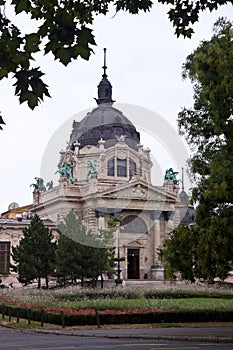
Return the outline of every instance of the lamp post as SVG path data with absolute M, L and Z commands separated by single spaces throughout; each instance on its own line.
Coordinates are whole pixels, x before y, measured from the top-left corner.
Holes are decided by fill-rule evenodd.
M 123 281 L 123 280 L 120 275 L 121 271 L 120 266 L 120 223 L 118 223 L 117 226 L 117 250 L 118 248 L 117 255 L 117 278 L 115 280 L 116 286 L 121 285 Z

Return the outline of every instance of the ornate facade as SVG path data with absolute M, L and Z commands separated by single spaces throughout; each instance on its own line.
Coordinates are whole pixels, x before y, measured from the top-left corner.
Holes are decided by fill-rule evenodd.
M 124 260 L 121 265 L 123 279 L 143 279 L 152 277 L 151 266 L 154 266 L 158 258 L 157 253 L 158 248 L 168 236 L 168 231 L 180 222 L 180 208 L 185 205 L 179 201 L 179 182 L 176 178 L 176 173 L 169 169 L 164 181 L 164 186 L 154 186 L 151 182 L 151 172 L 152 164 L 149 149 L 143 147 L 140 143 L 140 135 L 129 119 L 113 106 L 112 93 L 112 87 L 106 75 L 106 64 L 104 63 L 104 73 L 98 87 L 97 107 L 89 113 L 79 122 L 74 121 L 69 141 L 66 150 L 60 152 L 60 161 L 58 165 L 58 171 L 60 175 L 59 185 L 45 192 L 34 189 L 34 206 L 32 211 L 37 213 L 42 219 L 50 219 L 56 222 L 63 219 L 72 208 L 89 229 L 97 233 L 102 228 L 106 228 L 108 220 L 113 216 L 121 215 L 122 219 L 121 226 L 118 231 L 120 251 L 120 255 Z
M 154 278 L 153 267 L 158 261 L 157 250 L 168 236 L 168 231 L 179 223 L 187 209 L 187 198 L 182 190 L 183 196 L 179 196 L 179 182 L 176 178 L 176 174 L 170 168 L 166 173 L 163 186 L 154 186 L 151 181 L 151 173 L 152 163 L 149 149 L 143 147 L 140 143 L 140 135 L 135 127 L 123 113 L 114 107 L 112 97 L 112 87 L 107 77 L 106 70 L 106 63 L 104 62 L 104 73 L 98 87 L 97 107 L 89 113 L 79 122 L 74 121 L 69 141 L 66 150 L 60 152 L 60 160 L 57 171 L 60 177 L 58 186 L 53 187 L 51 183 L 47 191 L 41 178 L 35 178 L 38 182 L 34 184 L 32 213 L 37 213 L 43 221 L 53 228 L 73 209 L 78 216 L 82 218 L 87 228 L 97 233 L 102 228 L 106 228 L 108 220 L 113 216 L 121 215 L 122 219 L 121 224 L 116 233 L 116 246 L 120 247 L 119 256 L 124 259 L 121 263 L 122 276 L 125 280 L 132 279 Z M 0 232 L 0 241 L 14 245 L 18 243 L 22 233 L 22 227 L 29 223 L 22 220 L 15 229 L 13 222 L 5 223 L 5 229 Z

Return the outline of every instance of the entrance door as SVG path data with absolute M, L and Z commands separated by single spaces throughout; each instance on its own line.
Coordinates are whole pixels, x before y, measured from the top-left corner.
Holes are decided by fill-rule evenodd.
M 139 279 L 139 249 L 128 249 L 127 259 L 128 263 L 128 279 Z

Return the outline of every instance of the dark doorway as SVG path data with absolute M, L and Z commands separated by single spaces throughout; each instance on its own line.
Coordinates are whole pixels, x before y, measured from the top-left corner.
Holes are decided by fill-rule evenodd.
M 128 279 L 139 279 L 139 249 L 128 249 L 128 253 L 127 257 L 128 263 Z

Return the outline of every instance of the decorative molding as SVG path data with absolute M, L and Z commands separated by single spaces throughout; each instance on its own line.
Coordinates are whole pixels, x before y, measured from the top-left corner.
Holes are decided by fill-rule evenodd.
M 132 195 L 132 197 L 143 197 L 147 194 L 147 190 L 143 189 L 144 188 L 140 185 L 142 184 L 137 184 L 133 189 L 131 193 Z
M 159 220 L 161 216 L 162 212 L 162 210 L 155 210 L 151 211 L 151 219 L 154 220 Z
M 122 160 L 126 159 L 127 155 L 125 151 L 118 151 L 117 154 L 117 158 L 121 159 Z

